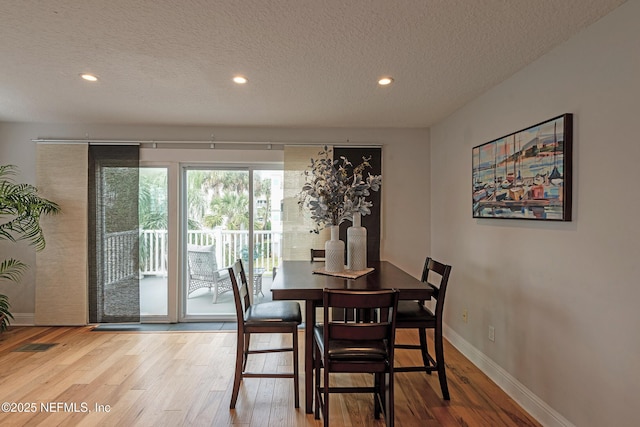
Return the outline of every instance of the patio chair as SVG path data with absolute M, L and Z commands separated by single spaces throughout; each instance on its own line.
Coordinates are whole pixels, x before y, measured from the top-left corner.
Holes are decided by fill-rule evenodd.
M 252 288 L 254 297 L 259 295 L 263 297 L 265 296 L 262 290 L 262 279 L 265 269 L 263 268 L 254 268 L 253 273 L 253 284 Z M 248 255 L 248 248 L 243 248 L 241 252 L 243 264 L 249 264 Z M 254 250 L 254 264 L 259 256 L 258 250 Z
M 255 268 L 253 272 L 253 295 L 257 297 L 259 295 L 263 297 L 264 297 L 264 294 L 262 288 L 263 275 L 266 269 L 262 268 Z
M 217 303 L 218 298 L 220 294 L 230 291 L 232 288 L 232 283 L 226 268 L 218 268 L 215 254 L 213 246 L 189 246 L 187 251 L 189 279 L 188 294 L 190 294 L 196 290 L 202 288 L 214 289 L 213 303 Z

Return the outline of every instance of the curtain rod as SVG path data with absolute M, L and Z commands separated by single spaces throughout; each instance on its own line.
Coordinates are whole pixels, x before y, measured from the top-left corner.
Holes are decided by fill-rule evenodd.
M 156 144 L 208 144 L 212 149 L 217 144 L 242 145 L 266 145 L 268 149 L 273 145 L 304 146 L 316 145 L 317 146 L 327 145 L 336 146 L 352 146 L 378 148 L 383 144 L 372 144 L 368 143 L 362 144 L 353 143 L 348 140 L 344 141 L 324 142 L 295 142 L 273 141 L 226 141 L 211 139 L 213 140 L 147 140 L 103 139 L 59 139 L 37 138 L 30 141 L 37 143 L 59 144 L 70 143 L 83 143 L 105 145 L 130 144 L 149 144 L 153 146 Z
M 209 144 L 213 143 L 230 144 L 247 144 L 258 145 L 271 144 L 271 142 L 230 141 L 204 140 L 145 140 L 95 139 L 91 138 L 83 139 L 54 139 L 39 138 L 30 140 L 33 142 L 40 143 L 87 143 L 124 144 L 179 144 L 183 143 L 188 144 Z

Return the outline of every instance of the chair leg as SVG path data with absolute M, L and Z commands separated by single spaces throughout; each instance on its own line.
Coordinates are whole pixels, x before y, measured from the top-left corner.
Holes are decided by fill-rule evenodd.
M 214 289 L 213 302 L 214 304 L 217 303 L 218 295 L 218 284 L 219 283 L 215 282 Z
M 450 400 L 446 376 L 443 349 L 443 343 L 442 332 L 441 328 L 436 327 L 434 331 L 435 350 L 436 356 L 436 362 L 439 380 L 444 400 Z
M 426 328 L 419 328 L 418 331 L 420 343 L 422 360 L 425 367 L 426 368 L 430 366 L 428 355 L 428 350 L 426 334 Z M 431 370 L 426 370 L 427 374 L 431 375 Z
M 394 382 L 393 373 L 388 372 L 383 374 L 383 378 L 386 378 L 385 409 L 385 419 L 387 427 L 394 427 Z
M 320 419 L 321 398 L 320 397 L 320 374 L 321 370 L 320 359 L 320 354 L 318 346 L 314 342 L 313 346 L 314 356 L 314 367 L 315 383 L 313 388 L 314 392 L 314 419 Z
M 244 344 L 240 341 L 244 341 L 244 334 L 239 332 L 237 335 L 237 347 L 234 380 L 233 388 L 230 406 L 230 409 L 234 409 L 235 407 L 239 391 L 240 384 L 242 379 L 244 352 L 243 354 L 243 350 Z
M 292 333 L 293 347 L 293 371 L 294 393 L 294 402 L 295 408 L 299 408 L 299 380 L 298 357 L 298 331 L 295 325 Z
M 243 357 L 242 371 L 243 373 L 246 369 L 246 364 L 247 364 L 250 341 L 251 334 L 247 332 L 244 336 Z
M 374 390 L 375 388 L 374 397 L 374 419 L 380 419 L 380 413 L 383 412 L 383 403 L 382 401 L 384 393 L 384 386 L 383 382 L 380 377 L 380 373 L 374 373 Z
M 324 372 L 323 397 L 323 423 L 324 427 L 329 427 L 329 374 L 329 370 L 326 365 L 323 370 Z

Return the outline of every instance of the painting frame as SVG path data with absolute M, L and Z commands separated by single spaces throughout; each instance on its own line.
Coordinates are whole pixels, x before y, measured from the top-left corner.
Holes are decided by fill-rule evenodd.
M 572 221 L 573 117 L 572 113 L 566 113 L 474 147 L 472 151 L 472 208 L 473 218 L 521 219 L 543 221 Z

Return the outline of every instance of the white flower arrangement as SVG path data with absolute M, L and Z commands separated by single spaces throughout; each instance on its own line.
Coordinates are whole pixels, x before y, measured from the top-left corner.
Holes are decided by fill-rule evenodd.
M 364 216 L 371 213 L 370 209 L 373 205 L 371 201 L 366 200 L 371 191 L 379 191 L 383 176 L 368 174 L 366 178 L 363 177 L 365 169 L 371 167 L 369 162 L 370 158 L 363 157 L 362 163 L 354 167 L 351 162 L 343 156 L 338 160 L 333 160 L 331 155 L 332 151 L 325 146 L 323 150 L 318 153 L 319 158 L 311 160 L 310 166 L 304 173 L 306 181 L 299 195 L 298 203 L 300 208 L 307 207 L 311 214 L 311 218 L 316 224 L 316 233 L 323 228 L 340 224 L 345 220 L 352 220 L 354 214 L 358 213 Z

